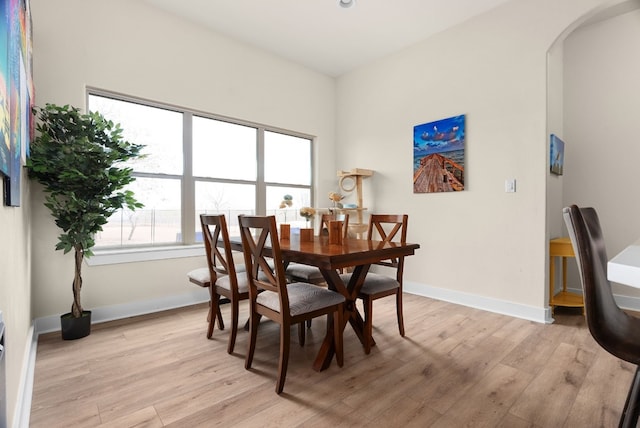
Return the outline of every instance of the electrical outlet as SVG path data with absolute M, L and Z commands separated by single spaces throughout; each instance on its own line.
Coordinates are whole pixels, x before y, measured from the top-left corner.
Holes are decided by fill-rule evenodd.
M 505 182 L 505 192 L 508 193 L 512 193 L 516 192 L 516 179 L 506 179 Z

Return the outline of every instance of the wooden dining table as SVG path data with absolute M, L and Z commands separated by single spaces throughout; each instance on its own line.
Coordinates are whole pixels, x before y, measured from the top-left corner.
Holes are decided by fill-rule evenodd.
M 347 322 L 351 325 L 360 340 L 364 344 L 365 332 L 363 319 L 356 306 L 356 301 L 370 267 L 374 263 L 389 259 L 413 255 L 420 245 L 413 243 L 388 242 L 372 240 L 349 238 L 344 239 L 342 244 L 330 244 L 327 236 L 314 236 L 312 241 L 301 241 L 299 234 L 292 233 L 289 240 L 281 238 L 279 242 L 283 261 L 287 263 L 293 262 L 318 267 L 327 283 L 328 288 L 338 292 L 345 297 L 343 325 L 335 327 L 330 319 L 328 330 L 313 365 L 316 372 L 328 368 L 335 353 L 333 328 L 345 329 Z M 345 268 L 352 268 L 352 273 L 349 282 L 345 284 L 340 277 L 339 271 Z M 242 251 L 242 246 L 234 236 L 231 240 L 233 249 Z

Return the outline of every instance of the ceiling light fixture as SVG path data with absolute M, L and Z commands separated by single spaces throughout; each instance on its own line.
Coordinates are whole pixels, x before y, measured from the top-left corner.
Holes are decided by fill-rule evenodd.
M 340 7 L 345 8 L 350 8 L 354 6 L 355 6 L 356 0 L 338 0 L 338 3 Z

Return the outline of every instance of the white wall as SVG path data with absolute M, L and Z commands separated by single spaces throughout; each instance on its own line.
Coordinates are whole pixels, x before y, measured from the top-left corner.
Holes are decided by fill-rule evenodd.
M 640 119 L 640 79 L 640 9 L 575 30 L 564 42 L 564 123 L 566 149 L 565 154 L 564 205 L 594 206 L 599 214 L 610 258 L 640 236 L 640 196 L 638 190 L 640 179 Z M 614 291 L 619 294 L 638 295 L 637 291 L 619 285 Z
M 0 204 L 0 267 L 0 309 L 3 313 L 3 318 L 6 325 L 5 332 L 5 348 L 7 407 L 8 416 L 11 423 L 16 405 L 19 400 L 18 395 L 25 365 L 25 351 L 31 345 L 29 332 L 32 320 L 31 306 L 30 239 L 30 207 L 28 186 L 22 186 L 21 207 L 8 207 Z M 23 173 L 22 179 L 24 184 L 25 177 Z
M 559 42 L 554 44 L 551 48 L 548 54 L 547 97 L 547 135 L 555 134 L 564 141 L 563 96 L 563 43 Z M 566 236 L 566 229 L 563 228 L 563 222 L 562 215 L 563 201 L 562 195 L 563 189 L 563 176 L 550 173 L 549 163 L 550 161 L 550 153 L 547 149 L 547 218 L 549 234 L 551 238 Z M 555 284 L 561 284 L 557 280 Z
M 137 1 L 121 0 L 100 1 L 96 0 L 32 0 L 34 51 L 34 74 L 38 106 L 48 102 L 84 107 L 86 85 L 208 112 L 266 124 L 317 136 L 315 155 L 317 170 L 318 195 L 325 195 L 336 183 L 334 111 L 335 91 L 333 79 L 215 34 Z M 184 274 L 193 267 L 206 265 L 203 257 L 106 266 L 84 266 L 83 304 L 87 309 L 179 295 L 194 291 Z M 73 257 L 54 251 L 58 231 L 42 203 L 42 193 L 34 190 L 33 236 L 33 293 L 34 317 L 57 315 L 68 311 L 71 304 L 70 286 L 73 270 Z
M 546 222 L 546 182 L 548 174 L 547 87 L 547 52 L 557 37 L 576 20 L 598 5 L 598 1 L 515 0 L 392 56 L 338 78 L 338 166 L 346 167 L 357 157 L 359 166 L 377 171 L 370 184 L 369 206 L 378 212 L 407 212 L 410 216 L 409 240 L 421 243 L 422 248 L 406 262 L 405 280 L 418 284 L 413 290 L 432 295 L 435 288 L 539 308 L 546 307 L 547 248 L 549 235 Z M 461 193 L 412 194 L 412 126 L 459 114 L 466 114 L 467 133 L 465 171 L 465 191 Z M 508 177 L 517 179 L 517 193 L 504 193 L 504 182 Z

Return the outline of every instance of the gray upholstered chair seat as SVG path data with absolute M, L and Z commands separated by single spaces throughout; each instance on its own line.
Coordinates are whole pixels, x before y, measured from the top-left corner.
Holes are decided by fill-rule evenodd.
M 238 290 L 239 293 L 247 293 L 249 290 L 249 283 L 246 275 L 242 274 L 237 276 L 237 280 Z M 231 289 L 231 280 L 229 276 L 219 276 L 214 284 L 218 287 L 220 287 L 230 291 Z
M 209 269 L 208 267 L 204 268 L 198 268 L 186 273 L 190 281 L 199 285 L 203 287 L 208 287 L 210 280 L 210 275 Z M 246 271 L 244 264 L 236 265 L 236 272 L 241 273 Z M 221 285 L 225 288 L 230 290 L 228 278 L 225 283 L 227 285 Z M 220 285 L 220 280 L 227 276 L 218 276 L 217 285 Z M 246 289 L 239 291 L 242 292 L 247 292 L 249 288 L 244 288 Z M 244 275 L 239 275 L 240 277 Z M 245 283 L 246 286 L 246 280 Z
M 307 313 L 333 305 L 341 303 L 345 301 L 344 296 L 332 291 L 318 287 L 312 284 L 301 283 L 288 284 L 287 289 L 291 316 Z M 278 294 L 272 291 L 264 291 L 255 298 L 257 303 L 275 311 L 280 311 L 280 304 Z
M 375 273 L 368 273 L 363 286 L 359 294 L 371 295 L 390 290 L 396 289 L 400 287 L 399 281 L 392 277 Z M 344 283 L 347 284 L 352 274 L 342 274 L 340 276 Z
M 198 268 L 191 271 L 187 273 L 189 280 L 194 283 L 203 287 L 209 287 L 210 277 L 209 267 L 203 268 Z
M 320 271 L 317 267 L 298 263 L 290 263 L 287 268 L 285 272 L 287 276 L 298 280 L 304 282 L 308 282 L 315 283 L 325 281 Z

